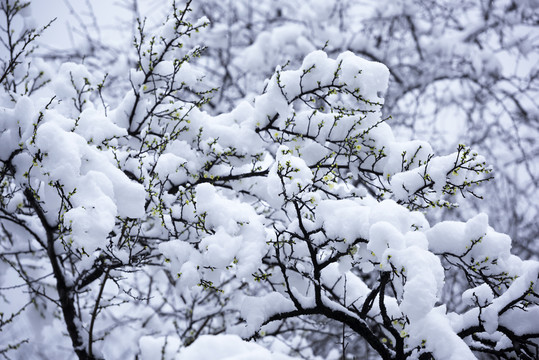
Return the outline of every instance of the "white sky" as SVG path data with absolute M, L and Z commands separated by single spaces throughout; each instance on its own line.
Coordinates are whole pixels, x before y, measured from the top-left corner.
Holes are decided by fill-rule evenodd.
M 65 49 L 78 45 L 81 35 L 73 29 L 80 28 L 80 18 L 85 24 L 90 26 L 92 35 L 96 37 L 100 35 L 102 40 L 108 43 L 121 40 L 117 31 L 113 37 L 106 30 L 116 27 L 123 21 L 129 20 L 133 16 L 131 12 L 126 10 L 122 5 L 132 0 L 31 0 L 32 17 L 37 21 L 37 26 L 42 26 L 52 19 L 57 19 L 40 39 L 40 43 L 50 49 Z M 169 0 L 138 0 L 140 8 L 140 14 L 144 17 L 161 19 L 161 13 L 163 6 L 169 4 Z M 100 33 L 91 26 L 93 20 L 90 16 L 89 4 L 93 9 Z M 72 14 L 70 8 L 77 13 Z

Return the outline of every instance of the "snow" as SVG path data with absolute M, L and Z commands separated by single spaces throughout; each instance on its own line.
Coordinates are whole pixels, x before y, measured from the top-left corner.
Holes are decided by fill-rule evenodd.
M 426 232 L 429 243 L 429 249 L 433 252 L 439 254 L 446 253 L 461 256 L 465 254 L 465 259 L 476 266 L 483 266 L 480 264 L 488 264 L 488 267 L 482 271 L 489 274 L 496 274 L 497 271 L 515 274 L 515 268 L 520 265 L 512 265 L 514 258 L 510 253 L 511 249 L 511 240 L 507 235 L 498 233 L 488 226 L 488 218 L 486 214 L 479 214 L 464 223 L 448 221 L 442 222 L 434 226 Z
M 272 292 L 262 296 L 255 297 L 249 296 L 245 297 L 242 303 L 241 310 L 241 316 L 245 319 L 247 326 L 245 330 L 247 334 L 256 332 L 267 319 L 275 315 L 295 310 L 295 307 L 292 301 L 281 294 L 276 292 Z
M 339 264 L 331 264 L 322 271 L 322 282 L 334 290 L 335 294 L 342 298 L 344 304 L 355 305 L 359 307 L 364 301 L 370 292 L 370 288 L 364 283 L 362 279 L 354 274 L 350 271 L 341 268 Z M 345 278 L 346 276 L 346 287 L 345 284 Z
M 179 241 L 170 241 L 159 245 L 159 250 L 168 259 L 172 273 L 179 276 L 178 286 L 182 289 L 188 289 L 200 284 L 201 279 L 218 283 L 222 274 L 234 271 L 237 277 L 251 279 L 252 275 L 260 265 L 262 257 L 267 250 L 266 233 L 256 212 L 247 204 L 231 200 L 219 194 L 214 186 L 207 184 L 201 184 L 196 186 L 196 208 L 195 213 L 199 219 L 203 219 L 203 226 L 209 232 L 200 237 L 196 250 L 192 245 Z
M 513 309 L 506 312 L 506 313 L 499 317 L 498 321 L 500 325 L 510 329 L 518 336 L 526 336 L 526 334 L 536 334 L 539 330 L 539 324 L 529 319 L 539 319 L 539 306 L 531 306 L 525 310 L 517 309 Z M 496 322 L 493 319 L 492 322 Z M 494 316 L 493 314 L 490 316 Z
M 492 302 L 494 298 L 494 294 L 488 284 L 482 284 L 474 288 L 466 290 L 462 295 L 462 299 L 464 303 L 474 305 L 472 304 L 477 304 L 484 307 Z
M 384 64 L 377 62 L 369 61 L 357 56 L 350 51 L 346 51 L 338 56 L 336 62 L 342 62 L 341 69 L 343 78 L 346 79 L 346 84 L 349 89 L 359 89 L 363 97 L 371 101 L 383 103 L 383 95 L 387 89 L 389 77 L 389 70 Z
M 221 227 L 230 233 L 237 233 L 240 229 L 240 223 L 247 223 L 252 219 L 256 219 L 257 216 L 253 209 L 247 204 L 233 201 L 219 195 L 215 187 L 208 183 L 197 185 L 196 189 L 197 211 L 200 214 L 205 214 L 205 225 L 211 228 L 217 228 Z
M 0 108 L 1 119 L 0 120 L 0 143 L 0 159 L 6 160 L 12 152 L 19 148 L 19 144 L 23 143 L 25 139 L 29 137 L 33 129 L 32 119 L 34 119 L 36 115 L 36 111 L 35 106 L 32 100 L 25 96 L 23 96 L 18 99 L 14 109 L 3 108 L 5 107 Z
M 54 93 L 58 99 L 64 101 L 64 104 L 60 107 L 65 107 L 66 111 L 71 108 L 73 103 L 78 103 L 83 109 L 91 105 L 89 89 L 96 84 L 96 78 L 103 78 L 98 74 L 91 74 L 85 65 L 73 63 L 74 62 L 66 62 L 61 65 L 57 75 L 53 81 L 53 85 Z M 74 117 L 76 117 L 76 110 L 74 109 L 68 113 Z
M 401 142 L 397 141 L 391 142 L 388 148 L 389 157 L 385 167 L 386 169 L 386 174 L 395 174 L 402 171 L 402 166 L 412 166 L 412 168 L 419 166 L 420 162 L 425 162 L 428 158 L 428 157 L 434 153 L 431 147 L 427 142 L 418 140 L 413 140 L 411 141 Z
M 428 231 L 426 233 L 429 243 L 429 249 L 436 253 L 444 253 L 463 254 L 471 239 L 467 239 L 465 236 L 465 224 L 460 222 L 452 221 L 445 221 L 435 225 Z
M 534 261 L 527 261 L 523 263 L 522 269 L 523 273 L 516 279 L 502 295 L 493 300 L 491 304 L 487 308 L 483 310 L 482 319 L 484 321 L 483 325 L 486 331 L 491 335 L 498 328 L 499 322 L 498 317 L 503 309 L 522 294 L 527 292 L 530 289 L 537 289 L 537 280 L 539 277 L 539 263 Z M 511 319 L 508 323 L 510 330 L 521 333 L 525 330 L 523 329 L 518 330 L 518 328 L 523 325 L 515 320 L 523 318 L 523 313 L 514 317 L 506 317 Z M 525 322 L 524 328 L 530 327 L 534 330 L 538 329 L 537 325 L 528 324 Z M 532 306 L 532 310 L 531 313 L 537 313 L 536 306 Z M 513 312 L 521 312 L 518 308 L 511 311 L 513 316 Z
M 303 159 L 292 155 L 292 151 L 284 145 L 279 147 L 275 164 L 272 167 L 268 176 L 268 193 L 270 197 L 268 201 L 276 207 L 280 207 L 284 200 L 295 196 L 300 193 L 312 183 L 313 173 Z
M 353 200 L 322 200 L 317 208 L 316 215 L 319 226 L 322 225 L 326 232 L 327 237 L 336 239 L 340 238 L 352 241 L 358 238 L 367 238 L 369 233 L 369 214 L 370 208 L 365 206 L 361 206 Z
M 118 326 L 111 330 L 109 334 L 105 337 L 103 347 L 101 351 L 105 359 L 135 358 L 137 351 L 136 343 L 140 335 L 140 330 L 129 326 Z M 149 344 L 141 339 L 147 350 Z M 132 346 L 119 346 L 119 344 L 129 344 Z
M 214 336 L 206 335 L 202 335 L 192 344 L 181 351 L 177 358 L 179 360 L 204 360 L 208 359 L 223 360 L 248 360 L 252 359 L 263 360 L 291 360 L 294 358 L 278 353 L 273 353 L 258 344 L 242 340 L 238 335 L 218 335 Z
M 199 79 L 203 78 L 203 73 L 192 66 L 188 63 L 183 63 L 177 72 L 175 76 L 175 81 L 179 83 L 185 83 L 189 87 L 194 89 L 198 83 Z M 166 74 L 170 74 L 173 72 L 169 70 Z
M 200 281 L 200 276 L 195 265 L 202 261 L 202 256 L 198 253 L 192 245 L 186 242 L 175 240 L 177 241 L 170 241 L 159 244 L 159 250 L 168 260 L 169 267 L 172 274 L 179 276 L 178 287 L 180 289 L 187 289 L 196 286 Z
M 89 142 L 100 145 L 105 140 L 115 137 L 119 137 L 127 135 L 126 130 L 117 126 L 116 124 L 112 123 L 110 119 L 103 116 L 101 112 L 93 108 L 88 107 L 80 114 L 77 125 L 76 132 L 85 138 Z
M 415 246 L 411 246 L 401 250 L 394 250 L 392 248 L 383 253 L 387 263 L 391 264 L 405 279 L 402 289 L 402 300 L 399 307 L 412 323 L 419 321 L 431 311 L 439 299 L 444 282 L 444 271 L 440 261 L 436 256 L 425 250 Z M 396 286 L 398 293 L 401 286 L 397 283 Z
M 53 122 L 48 122 L 39 127 L 36 133 L 35 147 L 47 154 L 43 162 L 43 165 L 54 179 L 65 179 L 68 181 L 79 176 L 80 168 L 82 164 L 83 150 L 87 142 L 79 135 L 65 131 Z M 70 192 L 75 188 L 74 184 L 67 184 Z M 64 151 L 68 149 L 71 151 Z
M 383 221 L 379 221 L 372 225 L 369 232 L 369 241 L 367 248 L 375 254 L 381 262 L 383 259 L 383 255 L 388 248 L 399 250 L 403 249 L 405 245 L 404 237 L 401 232 L 390 223 Z
M 114 220 L 116 215 L 135 218 L 141 217 L 144 213 L 145 190 L 142 186 L 129 180 L 125 174 L 113 165 L 107 156 L 88 144 L 86 139 L 76 133 L 68 131 L 61 127 L 63 123 L 62 117 L 58 114 L 51 114 L 47 122 L 38 127 L 35 136 L 35 142 L 29 147 L 44 154 L 38 169 L 38 176 L 46 176 L 53 182 L 61 183 L 66 194 L 71 193 L 73 208 L 66 212 L 63 222 L 64 226 L 71 229 L 70 239 L 75 247 L 91 251 L 104 246 L 104 240 L 112 230 L 115 224 Z M 51 206 L 50 210 L 57 209 L 59 205 L 55 200 L 56 195 L 45 188 L 47 198 L 50 199 Z M 105 124 L 110 124 L 109 129 L 113 135 L 124 132 L 104 119 Z M 87 126 L 83 122 L 82 132 Z M 60 121 L 60 126 L 56 122 L 57 117 Z M 93 136 L 86 131 L 86 136 Z
M 300 51 L 304 53 L 308 53 L 314 49 L 308 40 L 303 36 L 304 28 L 298 24 L 287 24 L 275 28 L 270 31 L 264 31 L 259 34 L 253 44 L 242 50 L 239 58 L 243 60 L 238 65 L 249 70 L 256 71 L 262 68 L 266 69 L 271 68 L 273 64 L 280 63 L 278 56 L 272 49 L 279 48 L 289 49 L 292 51 Z
M 242 238 L 230 236 L 223 228 L 218 228 L 215 234 L 205 237 L 200 241 L 199 246 L 205 250 L 205 255 L 209 264 L 218 268 L 224 268 L 232 263 L 236 255 L 242 247 Z
M 399 205 L 394 200 L 385 200 L 373 206 L 370 213 L 370 222 L 373 223 L 380 221 L 384 221 L 390 224 L 396 228 L 402 233 L 404 234 L 417 228 L 420 229 L 429 229 L 429 224 L 422 213 L 413 211 L 411 212 L 404 207 Z
M 104 247 L 104 241 L 109 233 L 113 230 L 115 223 L 114 219 L 117 211 L 114 201 L 111 199 L 113 190 L 109 181 L 102 173 L 91 171 L 82 177 L 78 185 L 79 191 L 77 195 L 77 203 L 84 204 L 75 207 L 66 212 L 64 216 L 64 226 L 71 229 L 70 234 L 70 238 L 73 242 L 74 248 L 83 248 L 88 252 Z
M 462 339 L 455 334 L 448 320 L 445 315 L 446 310 L 444 306 L 440 306 L 430 311 L 421 322 L 413 323 L 409 327 L 410 342 L 420 345 L 425 339 L 425 351 L 431 352 L 435 358 L 451 360 L 470 359 L 476 359 L 469 347 Z
M 139 339 L 140 353 L 140 358 L 143 360 L 147 360 L 159 358 L 163 360 L 170 360 L 179 359 L 177 354 L 182 344 L 178 337 L 162 337 L 144 336 Z
M 187 178 L 187 174 L 180 169 L 187 161 L 181 157 L 178 156 L 173 153 L 166 153 L 160 156 L 155 167 L 155 171 L 158 175 L 160 180 L 165 181 L 168 177 L 174 183 L 182 183 L 186 182 Z

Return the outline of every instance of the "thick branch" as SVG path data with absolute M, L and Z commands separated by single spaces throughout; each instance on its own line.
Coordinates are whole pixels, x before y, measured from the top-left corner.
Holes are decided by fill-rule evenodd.
M 74 293 L 71 287 L 66 282 L 63 270 L 59 262 L 55 249 L 55 245 L 54 228 L 47 221 L 44 210 L 41 207 L 30 188 L 25 188 L 24 194 L 31 207 L 34 209 L 40 221 L 46 232 L 47 238 L 47 252 L 53 271 L 54 276 L 56 280 L 56 286 L 66 326 L 75 352 L 80 360 L 91 360 L 96 359 L 87 353 L 79 328 L 76 323 L 77 314 L 74 301 Z

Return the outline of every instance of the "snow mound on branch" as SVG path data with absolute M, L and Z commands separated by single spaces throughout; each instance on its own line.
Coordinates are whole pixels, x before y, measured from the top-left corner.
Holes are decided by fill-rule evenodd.
M 169 261 L 169 266 L 172 272 L 179 276 L 179 288 L 191 288 L 199 284 L 202 279 L 217 285 L 225 272 L 234 272 L 238 278 L 250 278 L 260 265 L 264 254 L 267 250 L 266 233 L 260 217 L 252 207 L 248 204 L 229 199 L 223 195 L 211 184 L 203 183 L 196 186 L 196 209 L 195 214 L 198 218 L 201 227 L 205 229 L 205 233 L 200 236 L 196 250 L 194 245 L 178 240 L 167 241 L 159 245 L 159 250 Z
M 112 161 L 107 155 L 89 144 L 81 135 L 62 129 L 53 116 L 50 121 L 45 123 L 38 128 L 35 135 L 35 144 L 31 149 L 44 154 L 40 167 L 42 170 L 40 176 L 46 177 L 51 183 L 58 182 L 63 185 L 64 195 L 70 197 L 72 208 L 66 212 L 63 221 L 65 227 L 71 229 L 69 240 L 75 247 L 84 249 L 88 252 L 105 246 L 105 239 L 114 228 L 116 216 L 138 218 L 144 215 L 145 190 L 141 185 L 132 181 L 119 169 L 113 165 Z M 49 191 L 50 183 L 44 190 L 50 201 L 49 206 L 57 206 L 54 200 L 54 192 Z M 54 208 L 45 208 L 45 210 L 58 210 Z
M 301 192 L 310 185 L 312 184 L 313 173 L 303 159 L 292 155 L 292 151 L 285 146 L 280 146 L 277 152 L 277 160 L 271 169 L 268 178 L 268 200 L 273 207 L 280 208 L 284 202 L 284 199 L 293 197 Z
M 351 240 L 358 238 L 367 238 L 368 236 L 370 207 L 360 206 L 354 200 L 323 200 L 317 208 L 317 222 L 320 227 L 322 224 L 329 238 L 341 238 Z M 343 226 L 343 224 L 355 224 L 355 226 Z
M 409 344 L 414 345 L 418 345 L 423 344 L 425 347 L 425 351 L 431 352 L 436 359 L 456 360 L 477 359 L 468 346 L 454 331 L 445 313 L 446 311 L 445 306 L 441 306 L 432 310 L 426 315 L 422 321 L 416 323 L 412 322 L 409 327 Z
M 269 319 L 274 315 L 294 310 L 295 307 L 292 301 L 286 298 L 281 293 L 273 292 L 260 297 L 250 296 L 246 296 L 243 301 L 241 308 L 242 317 L 247 321 L 247 327 L 246 331 L 251 334 L 261 327 L 265 320 Z
M 294 358 L 288 356 L 280 353 L 273 353 L 261 346 L 255 343 L 245 341 L 236 335 L 202 335 L 195 342 L 188 347 L 182 350 L 176 360 L 205 360 L 209 359 L 218 360 L 250 360 L 254 359 L 259 360 L 293 360 Z

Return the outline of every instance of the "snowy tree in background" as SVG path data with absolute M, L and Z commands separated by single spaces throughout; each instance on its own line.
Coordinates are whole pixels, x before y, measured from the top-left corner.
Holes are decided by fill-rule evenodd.
M 390 126 L 393 120 L 382 112 L 385 94 L 401 91 L 404 98 L 415 92 L 387 89 L 392 69 L 349 52 L 291 37 L 292 28 L 282 30 L 275 40 L 297 39 L 300 61 L 276 67 L 265 81 L 261 61 L 294 47 L 272 45 L 271 33 L 261 33 L 243 52 L 229 46 L 207 50 L 198 44 L 216 45 L 221 24 L 190 14 L 191 5 L 200 13 L 205 5 L 174 3 L 161 27 L 150 32 L 142 19 L 136 23 L 130 71 L 108 73 L 99 47 L 89 47 L 96 53 L 80 62 L 68 62 L 60 56 L 41 58 L 33 55 L 34 41 L 44 29 L 35 30 L 25 2 L 1 0 L 3 14 L 0 113 L 0 292 L 2 308 L 0 319 L 0 354 L 6 358 L 155 359 L 255 358 L 260 359 L 351 359 L 356 358 L 409 359 L 537 358 L 539 345 L 538 262 L 511 255 L 511 237 L 494 231 L 485 214 L 471 216 L 465 221 L 428 221 L 426 217 L 434 208 L 451 209 L 464 195 L 476 194 L 493 173 L 483 157 L 465 145 L 457 144 L 449 155 L 437 156 L 427 141 L 398 141 Z M 287 9 L 279 3 L 255 9 L 281 18 Z M 228 85 L 220 92 L 215 81 L 221 74 Z M 429 57 L 417 36 L 417 50 Z M 447 291 L 459 306 L 448 306 Z M 444 291 L 449 276 L 458 278 Z M 417 73 L 402 75 L 417 80 Z

